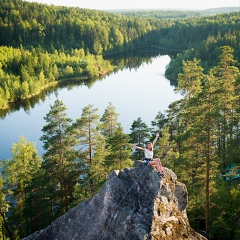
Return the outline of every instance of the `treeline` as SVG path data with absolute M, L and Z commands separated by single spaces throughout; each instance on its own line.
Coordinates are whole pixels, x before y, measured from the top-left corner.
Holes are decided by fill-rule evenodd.
M 201 10 L 182 10 L 178 9 L 174 10 L 166 10 L 160 9 L 152 10 L 154 9 L 144 10 L 137 10 L 139 9 L 133 10 L 134 9 L 126 10 L 109 10 L 107 11 L 122 14 L 129 17 L 146 18 L 153 18 L 164 19 L 162 18 L 173 19 L 190 18 L 203 17 L 208 15 L 223 14 L 240 11 L 240 7 L 224 7 L 220 8 L 216 8 Z
M 0 14 L 0 45 L 19 47 L 21 43 L 24 46 L 36 46 L 40 45 L 49 50 L 50 46 L 59 49 L 64 45 L 65 49 L 76 48 L 83 48 L 86 53 L 98 54 L 103 54 L 132 49 L 141 46 L 156 44 L 166 48 L 182 51 L 196 47 L 209 37 L 216 37 L 220 34 L 222 36 L 228 32 L 233 35 L 235 30 L 239 30 L 239 12 L 234 12 L 227 14 L 221 14 L 210 16 L 201 16 L 197 17 L 190 12 L 174 11 L 138 11 L 115 13 L 70 7 L 50 6 L 42 4 L 25 2 L 21 0 L 8 1 L 6 0 L 0 0 L 1 5 Z
M 168 46 L 172 48 L 175 46 L 175 49 L 185 49 L 185 50 L 193 48 L 198 48 L 199 45 L 210 37 L 224 36 L 227 32 L 230 35 L 234 36 L 235 31 L 239 31 L 239 18 L 240 20 L 239 12 L 233 12 L 228 14 L 220 14 L 211 16 L 207 16 L 195 18 L 191 18 L 175 20 L 173 26 L 167 28 L 159 29 L 160 36 L 158 40 L 158 44 L 166 47 Z
M 203 16 L 203 13 L 199 11 L 181 10 L 159 10 L 161 9 L 153 10 L 136 10 L 130 9 L 132 10 L 113 10 L 109 12 L 111 12 L 118 13 L 128 17 L 144 18 L 148 18 L 167 19 L 177 19 L 186 18 Z

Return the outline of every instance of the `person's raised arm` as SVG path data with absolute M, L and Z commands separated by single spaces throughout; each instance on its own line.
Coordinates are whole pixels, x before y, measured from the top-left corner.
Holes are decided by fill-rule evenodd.
M 145 149 L 141 147 L 139 147 L 135 145 L 134 145 L 131 147 L 139 150 L 145 151 Z
M 157 133 L 155 138 L 153 142 L 153 147 L 155 145 L 159 136 L 159 133 Z

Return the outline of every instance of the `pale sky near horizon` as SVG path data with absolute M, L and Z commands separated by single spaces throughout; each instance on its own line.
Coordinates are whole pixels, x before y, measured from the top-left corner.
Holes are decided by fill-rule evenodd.
M 110 0 L 26 0 L 24 1 L 33 2 L 44 3 L 49 5 L 51 4 L 55 5 L 68 6 L 93 9 L 101 10 L 114 9 L 182 9 L 199 10 L 212 8 L 225 7 L 240 7 L 240 0 L 181 0 L 122 0 L 118 1 Z

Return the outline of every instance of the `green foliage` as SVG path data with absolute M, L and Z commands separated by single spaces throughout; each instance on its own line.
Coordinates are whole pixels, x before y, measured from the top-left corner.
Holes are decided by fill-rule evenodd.
M 95 150 L 93 161 L 94 162 L 90 165 L 90 169 L 89 171 L 92 181 L 93 179 L 94 187 L 93 192 L 96 193 L 99 191 L 103 184 L 107 179 L 109 173 L 110 173 L 109 169 L 106 168 L 105 164 L 105 160 L 107 157 L 109 153 L 108 149 L 106 149 L 106 141 L 104 138 L 104 137 L 99 136 L 98 140 L 98 144 L 96 145 Z
M 12 204 L 14 200 L 15 206 L 13 204 L 10 212 L 11 226 L 11 233 L 12 235 L 14 232 L 15 238 L 18 236 L 23 236 L 27 233 L 28 219 L 25 210 L 26 203 L 26 199 L 29 195 L 31 191 L 27 190 L 28 186 L 31 185 L 35 175 L 41 167 L 41 157 L 37 156 L 37 152 L 35 144 L 28 142 L 22 135 L 19 139 L 19 141 L 12 146 L 12 154 L 13 158 L 8 160 L 4 160 L 4 172 L 3 172 L 6 177 L 6 186 L 12 198 L 11 200 Z M 18 220 L 21 219 L 21 221 Z
M 160 158 L 163 166 L 171 169 L 174 171 L 176 171 L 176 162 L 178 161 L 179 157 L 179 153 L 177 150 L 177 146 L 175 141 L 171 141 L 170 126 L 166 126 L 163 130 L 161 134 L 161 136 L 157 144 L 156 143 L 155 152 L 154 154 Z
M 183 52 L 171 61 L 165 75 L 176 85 L 177 74 L 183 72 L 182 61 L 200 59 L 202 67 L 207 71 L 215 64 L 221 46 L 228 45 L 235 49 L 235 57 L 238 61 L 240 55 L 238 42 L 239 36 L 238 22 L 240 15 L 235 12 L 211 16 L 203 15 L 199 12 L 164 11 L 126 12 L 119 14 L 79 8 L 72 8 L 34 3 L 17 0 L 10 3 L 6 0 L 1 0 L 0 19 L 0 60 L 0 108 L 6 107 L 8 102 L 22 99 L 38 93 L 56 80 L 69 78 L 82 77 L 95 78 L 105 74 L 113 69 L 109 62 L 102 60 L 101 55 L 149 46 L 153 46 L 171 52 Z M 82 60 L 87 60 L 87 64 L 83 63 Z M 96 59 L 91 53 L 97 55 Z
M 166 115 L 160 112 L 159 111 L 157 115 L 154 120 L 155 121 L 151 121 L 151 125 L 155 128 L 155 133 L 153 137 L 154 139 L 157 131 L 160 135 L 161 138 L 162 132 L 165 128 L 167 123 L 167 117 L 165 116 Z
M 1 233 L 1 238 L 4 239 L 8 234 L 11 238 L 12 237 L 12 233 L 9 227 L 6 217 L 6 215 L 9 209 L 10 204 L 9 201 L 6 200 L 7 193 L 7 189 L 4 187 L 5 183 L 5 181 L 2 176 L 1 174 L 0 177 L 0 211 L 1 219 L 0 217 Z
M 36 147 L 33 143 L 29 142 L 21 135 L 18 142 L 12 145 L 12 153 L 13 159 L 4 161 L 4 173 L 7 177 L 6 180 L 9 187 L 10 185 L 13 192 L 15 196 L 19 201 L 23 200 L 24 190 L 26 186 L 30 183 L 35 173 L 41 165 L 41 159 L 37 156 L 37 152 Z
M 184 95 L 187 100 L 191 98 L 198 93 L 201 92 L 201 87 L 203 76 L 203 68 L 199 66 L 199 60 L 194 59 L 193 61 L 189 61 L 187 62 L 183 61 L 183 69 L 184 73 L 179 73 L 178 78 L 178 86 L 176 89 L 176 90 L 180 90 L 181 94 Z
M 238 25 L 239 19 L 239 15 L 237 12 L 235 13 L 218 15 L 210 17 L 206 17 L 191 19 L 186 20 L 181 27 L 181 31 L 174 28 L 169 30 L 169 34 L 165 35 L 171 38 L 170 34 L 176 34 L 177 30 L 179 34 L 183 34 L 184 38 L 180 43 L 187 43 L 189 46 L 181 46 L 186 50 L 181 53 L 177 54 L 172 60 L 169 65 L 169 67 L 166 71 L 166 77 L 171 80 L 171 83 L 176 86 L 177 84 L 177 74 L 183 72 L 183 68 L 182 64 L 183 60 L 185 61 L 192 60 L 195 58 L 201 61 L 200 65 L 204 68 L 204 72 L 207 73 L 209 69 L 214 67 L 217 63 L 218 56 L 220 55 L 222 46 L 229 46 L 234 49 L 234 57 L 239 63 L 240 50 L 238 42 L 239 36 L 240 34 Z M 179 37 L 174 37 L 174 39 L 178 39 L 179 42 Z M 195 37 L 198 39 L 189 39 Z M 187 32 L 184 34 L 185 30 Z M 188 34 L 191 33 L 191 36 Z M 171 32 L 175 30 L 175 32 Z
M 116 112 L 115 108 L 111 102 L 110 102 L 106 109 L 105 110 L 103 114 L 103 115 L 100 120 L 102 123 L 100 126 L 101 134 L 107 138 L 112 137 L 118 126 L 118 115 Z
M 180 11 L 172 10 L 162 10 L 158 9 L 160 10 L 134 10 L 117 11 L 117 13 L 130 17 L 147 18 L 148 18 L 169 19 L 177 19 L 194 17 L 198 17 L 202 15 L 203 15 L 203 13 L 199 11 L 187 11 L 189 10 L 184 11 L 178 10 Z
M 203 74 L 203 69 L 199 66 L 200 62 L 195 59 L 183 64 L 184 73 L 179 74 L 179 83 L 177 90 L 183 93 L 184 98 L 170 106 L 169 114 L 171 127 L 173 121 L 179 127 L 175 130 L 174 139 L 177 143 L 179 154 L 179 163 L 176 163 L 175 168 L 180 180 L 186 183 L 189 193 L 189 216 L 198 219 L 203 219 L 206 225 L 205 230 L 202 226 L 195 224 L 196 228 L 204 229 L 208 236 L 216 234 L 216 228 L 212 228 L 211 224 L 212 214 L 216 214 L 210 208 L 217 202 L 211 201 L 212 197 L 220 193 L 218 189 L 220 186 L 218 182 L 223 180 L 222 173 L 226 171 L 226 166 L 233 161 L 232 154 L 226 154 L 226 147 L 235 140 L 239 139 L 238 126 L 239 122 L 238 111 L 238 107 L 239 69 L 234 65 L 235 61 L 233 57 L 233 49 L 227 46 L 221 48 L 222 52 L 219 57 L 219 63 L 206 74 Z M 231 228 L 227 219 L 224 215 L 218 217 L 219 222 L 226 230 L 226 238 L 227 238 Z M 231 145 L 232 153 L 235 153 L 234 145 Z M 225 192 L 223 193 L 229 196 L 229 193 Z M 205 185 L 205 188 L 200 187 Z
M 109 62 L 100 57 L 96 57 L 90 54 L 89 53 L 86 57 L 83 49 L 71 49 L 70 53 L 67 54 L 64 52 L 54 50 L 53 53 L 47 53 L 40 48 L 32 48 L 31 51 L 23 48 L 0 47 L 0 90 L 1 94 L 0 99 L 0 108 L 6 107 L 9 102 L 31 97 L 33 95 L 38 93 L 43 89 L 57 83 L 55 80 L 67 79 L 77 77 L 86 77 L 93 78 L 112 70 L 112 67 Z M 84 59 L 88 64 L 83 63 Z
M 73 132 L 71 128 L 71 124 L 72 120 L 66 117 L 66 108 L 62 102 L 57 99 L 54 104 L 51 108 L 48 114 L 44 118 L 47 123 L 42 130 L 44 135 L 39 139 L 43 141 L 43 147 L 46 151 L 43 156 L 44 161 L 43 166 L 45 173 L 45 181 L 47 185 L 51 192 L 47 193 L 46 197 L 50 198 L 52 203 L 57 204 L 57 214 L 61 213 L 61 214 L 69 209 L 69 200 L 72 197 L 71 192 L 74 186 L 75 181 L 73 173 L 78 171 L 78 162 L 75 157 L 75 153 L 72 148 L 76 142 L 73 136 Z
M 122 126 L 119 124 L 113 135 L 109 137 L 107 142 L 108 144 L 108 151 L 109 151 L 105 161 L 105 165 L 107 166 L 108 172 L 118 169 L 121 170 L 127 167 L 131 167 L 133 163 L 131 159 L 131 152 L 132 154 L 131 148 L 132 144 L 129 143 L 130 139 L 129 135 L 125 134 L 124 134 Z
M 1 32 L 0 41 L 0 45 L 11 45 L 18 46 L 22 43 L 24 46 L 35 45 L 43 45 L 47 48 L 55 48 L 60 49 L 62 44 L 67 48 L 83 48 L 85 52 L 89 51 L 94 54 L 102 54 L 103 51 L 112 51 L 116 47 L 119 51 L 126 42 L 134 41 L 138 42 L 137 38 L 149 39 L 142 34 L 156 29 L 156 20 L 142 19 L 141 22 L 136 21 L 135 18 L 118 15 L 106 12 L 86 9 L 43 5 L 44 4 L 31 3 L 20 0 L 16 0 L 10 4 L 7 0 L 2 0 L 0 14 L 0 28 Z
M 81 164 L 81 185 L 80 185 L 82 193 L 81 194 L 84 198 L 89 197 L 95 193 L 96 185 L 95 187 L 96 182 L 92 176 L 94 171 L 91 167 L 94 162 L 94 154 L 97 148 L 99 154 L 101 151 L 101 149 L 105 147 L 102 142 L 101 136 L 98 131 L 100 123 L 99 122 L 100 117 L 97 113 L 97 109 L 93 105 L 89 105 L 83 108 L 81 117 L 77 119 L 73 125 L 75 137 L 77 140 L 77 145 L 79 149 L 79 157 Z M 80 198 L 77 200 L 81 201 L 84 199 Z M 92 170 L 93 172 L 91 172 L 91 168 Z
M 220 137 L 219 142 L 219 151 L 218 153 L 223 160 L 222 164 L 222 168 L 226 169 L 227 165 L 232 164 L 232 156 L 229 156 L 228 160 L 226 151 L 227 147 L 227 142 L 237 137 L 235 129 L 236 128 L 236 124 L 239 120 L 239 115 L 237 106 L 239 102 L 238 94 L 235 89 L 238 89 L 238 83 L 237 81 L 240 76 L 239 67 L 235 66 L 236 62 L 233 55 L 233 49 L 228 46 L 221 47 L 222 52 L 219 58 L 219 63 L 213 69 L 213 74 L 218 80 L 217 82 L 218 96 L 221 100 L 219 104 L 219 109 L 221 112 L 219 119 L 220 124 L 218 129 Z
M 9 237 L 12 231 L 14 239 L 21 238 L 48 225 L 57 217 L 72 207 L 96 193 L 105 181 L 110 171 L 132 166 L 130 142 L 143 147 L 157 131 L 162 135 L 156 146 L 155 154 L 160 157 L 164 165 L 171 168 L 178 174 L 179 180 L 186 183 L 189 193 L 188 215 L 192 225 L 197 230 L 205 231 L 205 224 L 212 239 L 218 239 L 219 232 L 226 239 L 239 239 L 239 187 L 235 185 L 230 187 L 224 181 L 223 176 L 226 166 L 231 163 L 239 163 L 239 105 L 239 58 L 240 54 L 239 41 L 239 12 L 210 16 L 204 16 L 199 12 L 157 11 L 114 13 L 77 8 L 71 8 L 31 3 L 20 0 L 0 0 L 0 108 L 6 107 L 9 102 L 23 99 L 35 94 L 59 80 L 69 80 L 76 77 L 95 78 L 113 70 L 112 64 L 120 67 L 137 67 L 143 62 L 137 57 L 130 58 L 128 62 L 120 61 L 112 63 L 103 59 L 102 55 L 150 46 L 181 53 L 174 55 L 165 75 L 176 85 L 179 80 L 177 90 L 183 94 L 184 98 L 171 104 L 167 117 L 159 112 L 152 122 L 152 129 L 143 123 L 140 117 L 132 124 L 130 135 L 126 135 L 118 121 L 114 106 L 110 102 L 101 119 L 92 104 L 83 109 L 82 116 L 73 123 L 66 115 L 66 108 L 60 100 L 56 101 L 45 118 L 47 125 L 43 127 L 44 134 L 41 139 L 44 144 L 43 164 L 37 154 L 34 144 L 21 137 L 12 149 L 13 159 L 4 161 L 4 179 L 0 179 L 1 221 L 4 225 L 4 234 Z M 15 202 L 9 209 L 5 189 Z M 132 154 L 132 159 L 142 159 L 141 151 Z M 93 82 L 87 81 L 89 87 Z
M 142 120 L 140 116 L 138 119 L 134 121 L 131 127 L 131 133 L 129 134 L 131 141 L 132 144 L 142 147 L 144 147 L 147 142 L 150 138 L 150 134 L 149 133 L 150 129 Z M 142 151 L 134 151 L 133 155 L 133 159 L 136 160 L 138 160 L 143 159 L 144 155 Z

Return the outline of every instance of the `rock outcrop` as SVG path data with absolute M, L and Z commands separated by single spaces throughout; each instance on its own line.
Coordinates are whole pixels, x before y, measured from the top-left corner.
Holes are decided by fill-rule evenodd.
M 188 200 L 188 193 L 185 185 L 177 181 L 177 176 L 169 169 L 165 168 L 166 177 L 161 179 L 153 167 L 146 167 L 141 161 L 137 161 L 134 168 L 128 168 L 121 171 L 115 171 L 111 172 L 108 179 L 98 193 L 86 201 L 80 204 L 57 219 L 49 226 L 44 229 L 24 238 L 24 240 L 77 240 L 81 239 L 86 240 L 145 240 L 149 239 L 162 240 L 178 240 L 185 239 L 207 240 L 203 236 L 194 231 L 190 226 L 187 218 L 186 211 Z

